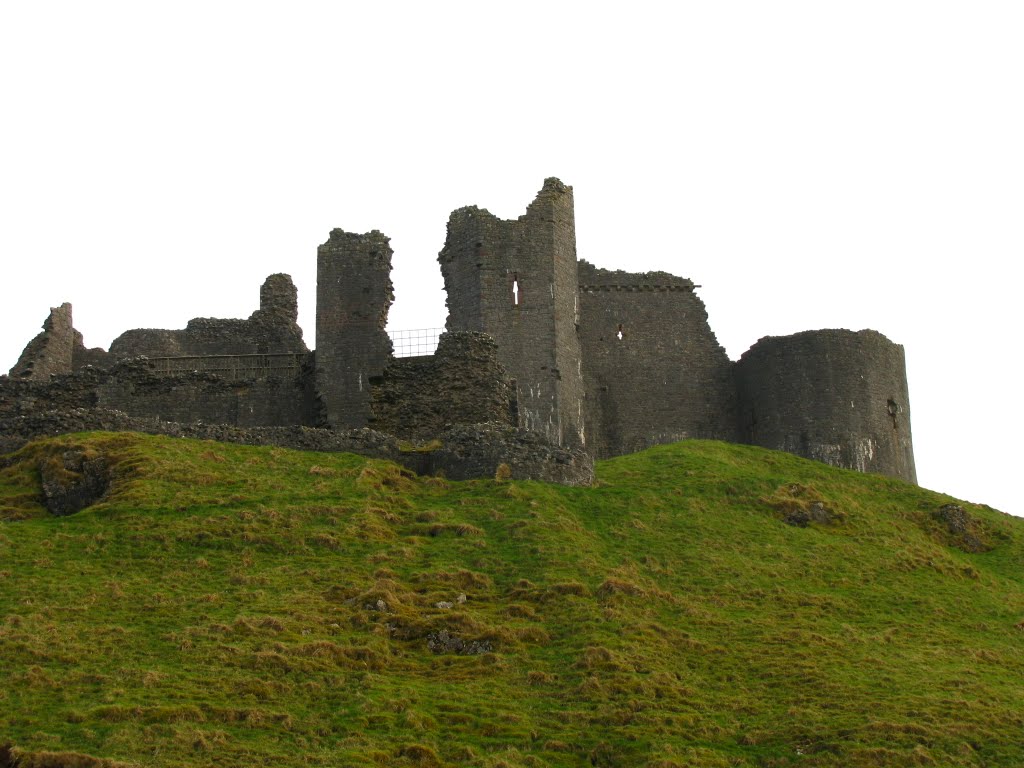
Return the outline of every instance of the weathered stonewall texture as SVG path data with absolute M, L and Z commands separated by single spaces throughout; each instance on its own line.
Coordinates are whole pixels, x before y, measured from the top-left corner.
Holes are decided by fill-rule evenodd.
M 578 308 L 576 252 L 572 188 L 550 177 L 524 216 L 514 221 L 502 220 L 475 206 L 453 211 L 448 223 L 446 244 L 438 256 L 448 298 L 448 331 L 478 331 L 491 335 L 498 345 L 498 359 L 516 382 L 519 418 L 525 428 L 542 434 L 558 445 L 584 445 L 583 420 L 584 392 L 579 338 L 575 330 Z
M 27 380 L 40 381 L 47 381 L 51 375 L 67 373 L 72 370 L 75 335 L 72 320 L 72 307 L 70 303 L 64 303 L 59 307 L 51 308 L 50 313 L 43 325 L 43 331 L 29 342 L 16 364 L 9 372 L 10 377 Z
M 890 475 L 917 482 L 910 429 L 910 409 L 903 348 L 876 331 L 821 330 L 799 333 L 788 337 L 764 337 L 742 356 L 736 367 L 740 396 L 740 425 L 742 442 L 784 451 L 837 466 Z
M 202 422 L 249 426 L 280 426 L 308 423 L 308 418 L 304 412 L 306 383 L 302 374 L 283 377 L 267 376 L 262 378 L 230 381 L 220 376 L 202 371 L 192 371 L 171 375 L 154 373 L 144 358 L 115 363 L 109 370 L 91 369 L 52 377 L 46 382 L 0 380 L 0 418 L 31 415 L 55 409 L 91 408 L 96 407 L 121 411 L 134 417 L 180 422 Z
M 0 419 L 22 424 L 54 409 L 110 410 L 163 422 L 219 424 L 221 429 L 314 426 L 343 431 L 371 427 L 413 442 L 432 444 L 442 434 L 461 435 L 446 447 L 402 459 L 424 472 L 438 466 L 459 476 L 492 476 L 496 462 L 509 464 L 515 476 L 577 481 L 587 473 L 579 448 L 601 459 L 688 437 L 753 443 L 841 466 L 916 481 L 903 350 L 874 331 L 817 331 L 761 340 L 736 363 L 730 362 L 708 324 L 707 313 L 690 280 L 665 273 L 631 273 L 601 269 L 576 258 L 572 188 L 550 177 L 521 218 L 505 221 L 476 206 L 453 211 L 439 260 L 447 294 L 447 329 L 434 356 L 395 361 L 385 328 L 392 297 L 390 240 L 379 231 L 355 235 L 336 228 L 318 251 L 316 352 L 308 354 L 297 323 L 297 293 L 288 275 L 270 275 L 260 291 L 260 308 L 247 320 L 193 319 L 183 331 L 133 330 L 117 338 L 108 352 L 86 349 L 71 323 L 71 305 L 56 308 L 8 377 L 0 377 Z M 149 360 L 123 363 L 138 354 Z
M 579 264 L 580 302 L 579 331 L 587 396 L 585 414 L 587 448 L 599 458 L 635 452 L 651 446 L 691 438 L 735 440 L 735 389 L 730 360 L 710 329 L 704 304 L 695 294 L 692 281 L 660 272 L 637 274 L 599 269 L 582 260 Z
M 297 291 L 289 275 L 281 274 L 268 276 L 260 291 L 260 308 L 247 319 L 196 318 L 189 321 L 184 330 L 137 329 L 125 332 L 111 343 L 110 354 L 115 361 L 139 356 L 156 357 L 198 357 L 218 355 L 243 355 L 263 353 L 308 352 L 297 322 Z
M 80 370 L 88 366 L 97 367 L 107 367 L 115 361 L 108 351 L 98 347 L 94 348 L 85 348 L 82 334 L 74 329 L 74 343 L 72 353 L 72 360 L 71 371 Z
M 336 229 L 318 250 L 317 276 L 316 391 L 321 403 L 326 424 L 332 427 L 356 428 L 367 426 L 371 415 L 370 380 L 381 376 L 392 353 L 392 343 L 385 330 L 389 308 L 393 300 L 392 284 L 390 277 L 392 252 L 388 238 L 376 230 L 366 234 L 355 234 Z
M 580 447 L 564 447 L 553 445 L 540 434 L 502 424 L 453 425 L 440 434 L 440 447 L 424 455 L 427 462 L 421 471 L 440 473 L 451 479 L 495 478 L 499 466 L 504 465 L 510 469 L 509 478 L 514 480 L 531 479 L 570 485 L 591 485 L 594 480 L 593 460 L 589 454 Z
M 381 377 L 372 381 L 372 428 L 404 438 L 426 441 L 436 438 L 448 426 L 486 423 L 503 424 L 513 427 L 517 425 L 514 390 L 497 358 L 497 348 L 490 336 L 481 333 L 455 332 L 441 334 L 435 355 L 390 360 Z

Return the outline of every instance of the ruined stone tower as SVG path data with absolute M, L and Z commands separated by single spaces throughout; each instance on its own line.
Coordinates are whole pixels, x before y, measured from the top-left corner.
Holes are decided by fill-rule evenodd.
M 371 415 L 370 379 L 380 377 L 392 353 L 392 343 L 385 330 L 388 312 L 393 299 L 392 283 L 390 278 L 392 250 L 387 237 L 375 230 L 365 234 L 354 234 L 335 228 L 330 234 L 329 240 L 318 248 L 315 369 L 315 386 L 326 423 L 332 427 L 355 428 L 366 427 Z
M 194 318 L 181 330 L 134 329 L 115 339 L 109 350 L 87 349 L 71 324 L 71 305 L 56 308 L 9 375 L 19 395 L 5 399 L 0 379 L 0 414 L 45 409 L 57 401 L 69 407 L 110 409 L 129 415 L 172 422 L 264 426 L 327 426 L 339 430 L 368 428 L 429 444 L 454 427 L 518 428 L 532 455 L 548 456 L 553 443 L 562 453 L 606 458 L 688 438 L 711 438 L 781 450 L 837 466 L 916 481 L 903 348 L 874 331 L 821 330 L 762 339 L 733 364 L 709 325 L 707 312 L 692 280 L 666 273 L 607 270 L 577 259 L 572 188 L 550 177 L 522 217 L 505 221 L 476 206 L 453 211 L 439 258 L 448 303 L 447 331 L 435 353 L 396 361 L 386 324 L 392 297 L 390 240 L 378 231 L 355 235 L 336 228 L 318 251 L 316 351 L 310 355 L 297 324 L 297 291 L 287 274 L 270 275 L 260 290 L 260 308 L 247 319 Z M 467 476 L 491 476 L 497 452 L 488 450 Z M 548 465 L 534 477 L 566 477 Z M 89 365 L 97 370 L 57 381 Z
M 580 445 L 584 444 L 582 359 L 576 325 L 579 312 L 574 213 L 572 188 L 550 177 L 524 215 L 513 221 L 499 219 L 484 209 L 469 207 L 456 210 L 450 215 L 445 246 L 439 256 L 448 305 L 447 331 L 484 331 L 496 340 L 500 362 L 516 381 L 520 424 L 559 445 Z
M 837 466 L 894 476 L 917 483 L 911 434 L 909 399 L 903 346 L 895 344 L 877 331 L 817 330 L 781 337 L 766 337 L 759 340 L 736 364 L 740 407 L 739 442 L 784 451 Z

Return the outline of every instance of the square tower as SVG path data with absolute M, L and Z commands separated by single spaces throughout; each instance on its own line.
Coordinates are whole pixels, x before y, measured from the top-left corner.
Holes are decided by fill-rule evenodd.
M 370 379 L 380 376 L 392 353 L 392 344 L 386 330 L 388 311 L 393 300 L 392 283 L 390 278 L 392 250 L 387 237 L 375 230 L 365 234 L 355 234 L 336 229 L 330 233 L 329 241 L 318 247 L 315 369 L 316 392 L 327 426 L 338 428 L 359 428 L 367 426 L 371 413 Z
M 572 188 L 550 177 L 524 215 L 515 220 L 501 220 L 482 208 L 468 207 L 454 211 L 449 218 L 445 245 L 439 256 L 447 294 L 447 331 L 480 331 L 491 335 L 497 344 L 499 360 L 516 382 L 520 425 L 543 435 L 557 445 L 583 445 L 583 388 L 580 344 L 577 331 L 578 295 L 574 213 Z

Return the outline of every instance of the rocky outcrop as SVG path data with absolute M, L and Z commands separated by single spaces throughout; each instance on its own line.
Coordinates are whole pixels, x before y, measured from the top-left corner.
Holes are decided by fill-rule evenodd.
M 39 466 L 45 505 L 50 512 L 59 516 L 72 514 L 88 507 L 100 500 L 106 492 L 110 482 L 109 466 L 106 457 L 85 449 L 69 449 L 56 456 L 40 459 Z

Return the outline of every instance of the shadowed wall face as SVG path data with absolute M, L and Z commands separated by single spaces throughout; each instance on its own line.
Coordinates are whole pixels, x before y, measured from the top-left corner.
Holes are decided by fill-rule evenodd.
M 556 179 L 549 179 L 523 217 L 513 221 L 502 220 L 477 207 L 459 209 L 450 216 L 446 244 L 439 257 L 447 295 L 449 331 L 478 331 L 490 334 L 497 344 L 499 361 L 516 382 L 520 424 L 531 431 L 538 432 L 555 444 L 583 445 L 583 386 L 579 340 L 575 329 L 578 307 L 574 218 L 572 189 Z
M 735 440 L 735 388 L 730 360 L 710 329 L 704 304 L 694 293 L 692 281 L 664 273 L 631 273 L 598 269 L 583 260 L 579 265 L 580 301 L 580 333 L 586 394 L 586 423 L 587 447 L 598 459 L 638 451 L 651 446 L 691 438 Z
M 910 423 L 910 409 L 903 348 L 875 331 L 822 330 L 799 333 L 791 336 L 762 338 L 736 364 L 740 401 L 739 424 L 741 442 L 784 451 L 837 466 L 893 476 L 915 483 L 916 479 Z
M 380 377 L 392 353 L 392 342 L 385 330 L 388 312 L 393 299 L 393 289 L 390 277 L 392 252 L 388 238 L 376 230 L 366 234 L 355 234 L 336 229 L 331 232 L 329 240 L 318 248 L 316 372 L 315 386 L 326 423 L 332 427 L 358 428 L 367 426 L 371 415 L 371 380 Z

